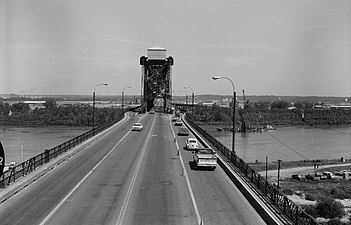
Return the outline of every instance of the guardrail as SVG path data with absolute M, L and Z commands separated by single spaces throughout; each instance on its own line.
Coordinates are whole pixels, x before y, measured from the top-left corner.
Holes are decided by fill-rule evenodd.
M 198 132 L 206 139 L 219 151 L 227 158 L 228 163 L 240 170 L 246 177 L 250 179 L 253 184 L 264 194 L 292 221 L 296 224 L 301 225 L 316 225 L 318 224 L 313 217 L 306 213 L 301 207 L 297 205 L 289 199 L 279 190 L 258 173 L 254 170 L 239 157 L 220 142 L 209 134 L 195 123 L 192 120 L 190 116 L 186 113 L 186 121 Z
M 5 172 L 3 174 L 0 178 L 0 188 L 3 188 L 14 182 L 20 178 L 30 173 L 42 165 L 49 162 L 53 159 L 65 152 L 69 150 L 88 139 L 94 136 L 98 133 L 110 127 L 119 121 L 125 116 L 122 113 L 116 120 L 109 122 L 94 129 L 88 131 L 53 148 L 46 150 L 42 153 L 35 156 L 21 163 L 16 166 L 10 168 Z

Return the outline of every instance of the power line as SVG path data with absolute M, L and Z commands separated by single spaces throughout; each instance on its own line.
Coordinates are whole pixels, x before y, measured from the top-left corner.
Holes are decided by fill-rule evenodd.
M 306 159 L 312 161 L 312 160 L 303 155 L 289 146 L 284 143 L 274 136 L 269 132 L 267 132 L 270 136 L 286 147 L 297 154 Z

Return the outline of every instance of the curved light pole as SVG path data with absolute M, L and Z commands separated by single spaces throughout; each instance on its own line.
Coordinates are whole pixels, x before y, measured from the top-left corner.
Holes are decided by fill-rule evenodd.
M 124 87 L 122 93 L 122 111 L 124 114 L 124 95 L 125 89 L 130 88 L 132 87 L 128 86 L 126 87 Z
M 188 102 L 188 95 L 186 90 L 184 88 L 183 92 L 184 91 L 186 95 L 184 96 L 186 97 L 185 100 L 186 104 L 186 108 L 187 108 Z M 182 92 L 181 88 L 179 91 L 180 92 Z
M 93 126 L 93 130 L 95 127 L 95 91 L 98 86 L 102 85 L 106 86 L 109 84 L 105 83 L 101 83 L 97 84 L 94 88 L 93 93 L 93 120 L 92 118 Z
M 235 155 L 235 116 L 236 100 L 236 94 L 234 84 L 232 80 L 230 78 L 221 76 L 213 76 L 212 78 L 213 80 L 224 79 L 229 80 L 231 82 L 233 90 L 233 112 L 232 119 L 233 127 L 232 144 L 232 151 Z
M 182 88 L 186 89 L 187 88 L 191 89 L 192 93 L 192 115 L 194 112 L 194 92 L 192 88 L 188 86 L 185 86 Z

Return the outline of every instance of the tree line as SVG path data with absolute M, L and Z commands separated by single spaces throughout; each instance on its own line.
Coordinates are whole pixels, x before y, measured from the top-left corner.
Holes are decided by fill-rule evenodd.
M 240 126 L 245 120 L 246 126 L 254 127 L 267 125 L 286 126 L 305 125 L 309 126 L 330 125 L 336 125 L 351 124 L 351 110 L 330 109 L 320 110 L 313 109 L 313 104 L 309 103 L 304 103 L 296 104 L 296 109 L 288 110 L 290 103 L 286 102 L 275 102 L 271 103 L 265 102 L 256 102 L 249 104 L 245 104 L 244 109 L 236 108 L 235 121 L 236 126 Z M 211 106 L 198 106 L 194 107 L 194 113 L 192 113 L 193 120 L 201 123 L 214 124 L 232 124 L 232 105 L 228 108 L 221 107 L 215 104 Z M 191 107 L 189 107 L 187 112 L 191 113 Z
M 9 125 L 32 126 L 57 125 L 72 126 L 92 126 L 92 118 L 93 108 L 88 105 L 57 106 L 56 102 L 52 99 L 48 99 L 44 104 L 44 108 L 36 108 L 31 110 L 28 104 L 22 103 L 15 103 L 11 105 L 7 103 L 0 102 L 0 125 Z M 122 110 L 111 108 L 95 108 L 95 125 L 98 126 L 114 120 L 123 115 Z

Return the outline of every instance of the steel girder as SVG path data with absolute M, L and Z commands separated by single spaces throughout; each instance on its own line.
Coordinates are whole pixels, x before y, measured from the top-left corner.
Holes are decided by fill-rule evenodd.
M 144 56 L 140 57 L 140 64 L 142 67 L 142 72 L 141 70 L 142 76 L 143 102 L 145 107 L 147 111 L 154 107 L 155 99 L 162 98 L 164 103 L 163 106 L 163 110 L 165 111 L 170 108 L 172 96 L 172 74 L 173 58 L 171 57 L 166 58 L 166 60 L 151 60 Z

